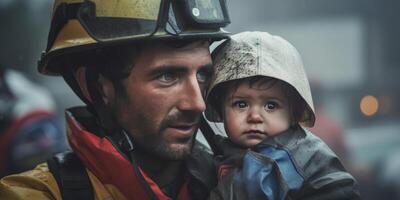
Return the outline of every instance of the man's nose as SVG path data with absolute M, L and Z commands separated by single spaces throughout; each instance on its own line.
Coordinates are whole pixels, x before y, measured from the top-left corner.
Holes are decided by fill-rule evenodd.
M 261 123 L 263 122 L 263 118 L 262 113 L 259 112 L 262 112 L 260 108 L 256 107 L 251 107 L 248 111 L 247 121 L 250 123 Z
M 177 108 L 183 111 L 190 111 L 199 112 L 199 113 L 204 111 L 206 107 L 203 96 L 203 90 L 201 86 L 197 80 L 197 78 L 190 78 L 185 84 L 183 87 L 184 88 L 182 92 L 182 98 Z

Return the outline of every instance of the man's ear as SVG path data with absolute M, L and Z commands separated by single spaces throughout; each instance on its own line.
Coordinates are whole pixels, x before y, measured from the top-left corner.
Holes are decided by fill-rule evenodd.
M 115 94 L 115 90 L 113 82 L 102 75 L 100 73 L 98 81 L 98 90 L 100 94 L 105 105 L 110 105 L 110 103 L 114 102 Z

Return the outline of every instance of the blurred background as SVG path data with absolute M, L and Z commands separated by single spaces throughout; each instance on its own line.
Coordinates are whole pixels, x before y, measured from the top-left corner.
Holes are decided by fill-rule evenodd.
M 321 137 L 341 158 L 347 167 L 359 180 L 363 199 L 400 199 L 400 107 L 397 103 L 400 99 L 400 38 L 400 1 L 394 0 L 254 0 L 247 1 L 228 0 L 228 7 L 232 23 L 226 29 L 233 33 L 244 31 L 266 31 L 283 37 L 292 43 L 302 55 L 311 85 L 317 112 L 317 122 L 313 132 Z M 53 0 L 0 0 L 0 66 L 18 70 L 34 83 L 47 90 L 55 105 L 53 109 L 59 123 L 63 124 L 63 110 L 68 107 L 83 104 L 73 93 L 60 77 L 46 77 L 37 73 L 36 64 L 42 50 L 45 49 Z

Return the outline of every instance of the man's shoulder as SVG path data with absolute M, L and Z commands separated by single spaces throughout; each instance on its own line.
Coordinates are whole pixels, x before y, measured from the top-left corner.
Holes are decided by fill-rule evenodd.
M 42 163 L 32 170 L 17 174 L 12 175 L 5 177 L 0 180 L 0 199 L 26 199 L 29 195 L 29 199 L 49 199 L 50 196 L 54 199 L 61 199 L 60 193 L 57 185 L 56 181 L 51 173 L 48 168 L 47 163 Z
M 47 163 L 44 163 L 37 165 L 34 169 L 17 174 L 12 174 L 14 175 L 7 176 L 1 179 L 1 184 L 6 184 L 10 186 L 30 187 L 29 186 L 35 187 L 38 189 L 44 189 L 43 186 L 50 186 L 50 188 L 54 182 L 55 186 L 56 186 L 56 182 L 47 165 Z

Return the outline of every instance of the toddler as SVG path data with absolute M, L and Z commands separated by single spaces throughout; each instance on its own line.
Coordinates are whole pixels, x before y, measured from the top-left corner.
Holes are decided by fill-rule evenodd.
M 358 193 L 355 188 L 355 180 L 343 167 L 336 155 L 318 138 L 302 127 L 313 127 L 315 120 L 314 108 L 309 85 L 300 55 L 292 45 L 280 37 L 271 35 L 265 32 L 243 32 L 235 35 L 216 49 L 213 53 L 216 72 L 207 97 L 207 104 L 206 116 L 209 121 L 223 123 L 229 139 L 217 138 L 219 144 L 223 147 L 224 155 L 217 157 L 219 178 L 218 186 L 210 194 L 210 199 L 267 199 L 271 200 L 280 199 L 359 199 Z

